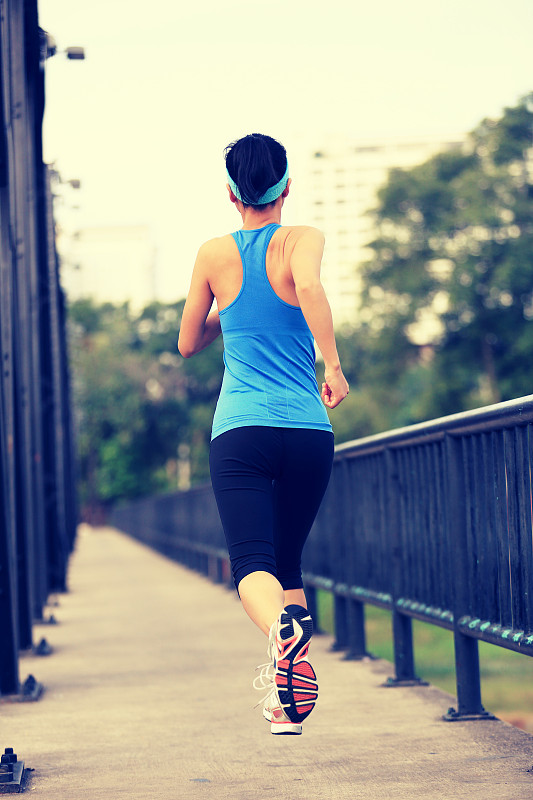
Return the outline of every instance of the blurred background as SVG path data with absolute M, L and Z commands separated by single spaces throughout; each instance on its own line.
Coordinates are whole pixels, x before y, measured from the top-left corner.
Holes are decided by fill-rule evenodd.
M 293 186 L 284 210 L 284 224 L 315 224 L 327 235 L 322 275 L 334 315 L 342 364 L 351 386 L 349 398 L 331 416 L 337 442 L 532 393 L 530 359 L 533 348 L 533 7 L 530 0 L 477 0 L 333 1 L 273 0 L 268 5 L 237 0 L 189 4 L 155 0 L 150 3 L 96 0 L 82 6 L 68 0 L 41 0 L 40 24 L 57 42 L 57 55 L 47 61 L 44 157 L 54 168 L 54 199 L 62 285 L 67 295 L 81 514 L 89 522 L 102 521 L 112 506 L 131 498 L 182 489 L 205 481 L 211 420 L 222 375 L 222 341 L 185 362 L 175 350 L 181 314 L 197 250 L 204 240 L 235 230 L 241 224 L 226 196 L 223 150 L 228 143 L 252 131 L 271 134 L 287 146 Z M 492 647 L 486 674 L 515 676 L 504 691 L 496 680 L 486 705 L 520 725 L 531 725 L 532 697 L 523 692 L 531 661 Z M 453 655 L 447 633 L 416 622 L 422 673 L 437 684 L 453 690 Z M 375 611 L 369 633 L 371 650 L 390 658 L 390 638 Z M 60 48 L 84 46 L 85 61 L 66 62 Z
M 117 500 L 186 486 L 206 479 L 210 423 L 222 373 L 221 342 L 187 363 L 175 351 L 180 315 L 198 246 L 207 239 L 236 229 L 240 222 L 226 196 L 223 146 L 248 132 L 261 131 L 279 138 L 287 147 L 293 184 L 284 212 L 285 224 L 314 224 L 327 234 L 322 277 L 333 309 L 343 364 L 352 388 L 349 398 L 331 417 L 338 441 L 530 393 L 529 356 L 533 339 L 531 180 L 533 52 L 529 41 L 533 12 L 529 0 L 513 0 L 504 8 L 494 0 L 364 3 L 335 0 L 328 5 L 292 0 L 265 5 L 235 0 L 186 4 L 152 0 L 149 13 L 141 3 L 97 1 L 81 7 L 64 0 L 41 0 L 40 24 L 57 43 L 57 55 L 47 60 L 44 156 L 55 167 L 54 191 L 61 279 L 69 304 L 81 499 L 84 517 L 92 520 Z M 61 58 L 61 47 L 83 45 L 86 59 L 78 62 Z

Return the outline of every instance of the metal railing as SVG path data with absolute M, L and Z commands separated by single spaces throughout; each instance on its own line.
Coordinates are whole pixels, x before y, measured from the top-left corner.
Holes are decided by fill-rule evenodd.
M 527 397 L 338 445 L 330 485 L 304 552 L 304 571 L 309 608 L 316 615 L 316 589 L 324 589 L 334 594 L 335 647 L 355 658 L 366 656 L 365 604 L 379 606 L 391 611 L 395 672 L 389 686 L 417 683 L 413 648 L 412 619 L 418 619 L 453 631 L 455 655 L 458 707 L 444 717 L 449 720 L 490 717 L 481 704 L 478 639 L 533 656 L 533 559 L 532 514 L 533 395 Z M 187 492 L 142 500 L 115 511 L 113 523 L 150 545 L 217 580 L 230 580 L 224 541 L 211 488 L 201 487 Z
M 41 135 L 44 104 L 44 79 L 45 37 L 38 25 L 36 0 L 18 1 L 3 7 L 0 17 L 0 340 L 2 367 L 0 374 L 0 695 L 19 693 L 18 653 L 32 647 L 33 622 L 42 619 L 49 592 L 65 590 L 67 561 L 74 539 L 76 516 L 66 342 L 64 297 L 59 284 L 49 169 L 43 164 Z

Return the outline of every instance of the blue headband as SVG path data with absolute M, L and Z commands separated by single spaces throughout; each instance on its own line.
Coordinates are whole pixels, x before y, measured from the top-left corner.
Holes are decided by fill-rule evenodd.
M 255 201 L 253 205 L 261 205 L 271 203 L 279 197 L 285 189 L 289 178 L 289 169 L 288 163 L 283 177 L 276 184 L 272 186 L 259 198 Z M 240 193 L 236 184 L 226 170 L 228 182 L 233 193 L 241 202 L 245 202 Z

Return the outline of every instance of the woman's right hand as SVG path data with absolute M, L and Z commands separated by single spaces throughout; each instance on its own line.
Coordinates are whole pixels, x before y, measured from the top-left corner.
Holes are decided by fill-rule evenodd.
M 332 368 L 325 367 L 325 380 L 322 386 L 321 397 L 326 407 L 332 409 L 339 405 L 349 392 L 349 386 L 340 366 Z

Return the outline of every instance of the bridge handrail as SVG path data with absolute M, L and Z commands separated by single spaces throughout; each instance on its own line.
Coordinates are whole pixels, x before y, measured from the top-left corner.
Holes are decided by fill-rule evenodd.
M 434 439 L 442 439 L 446 433 L 461 435 L 513 426 L 533 421 L 533 395 L 528 395 L 523 397 L 422 422 L 346 442 L 335 447 L 336 456 L 363 451 L 370 452 L 384 449 L 384 448 L 424 442 Z

